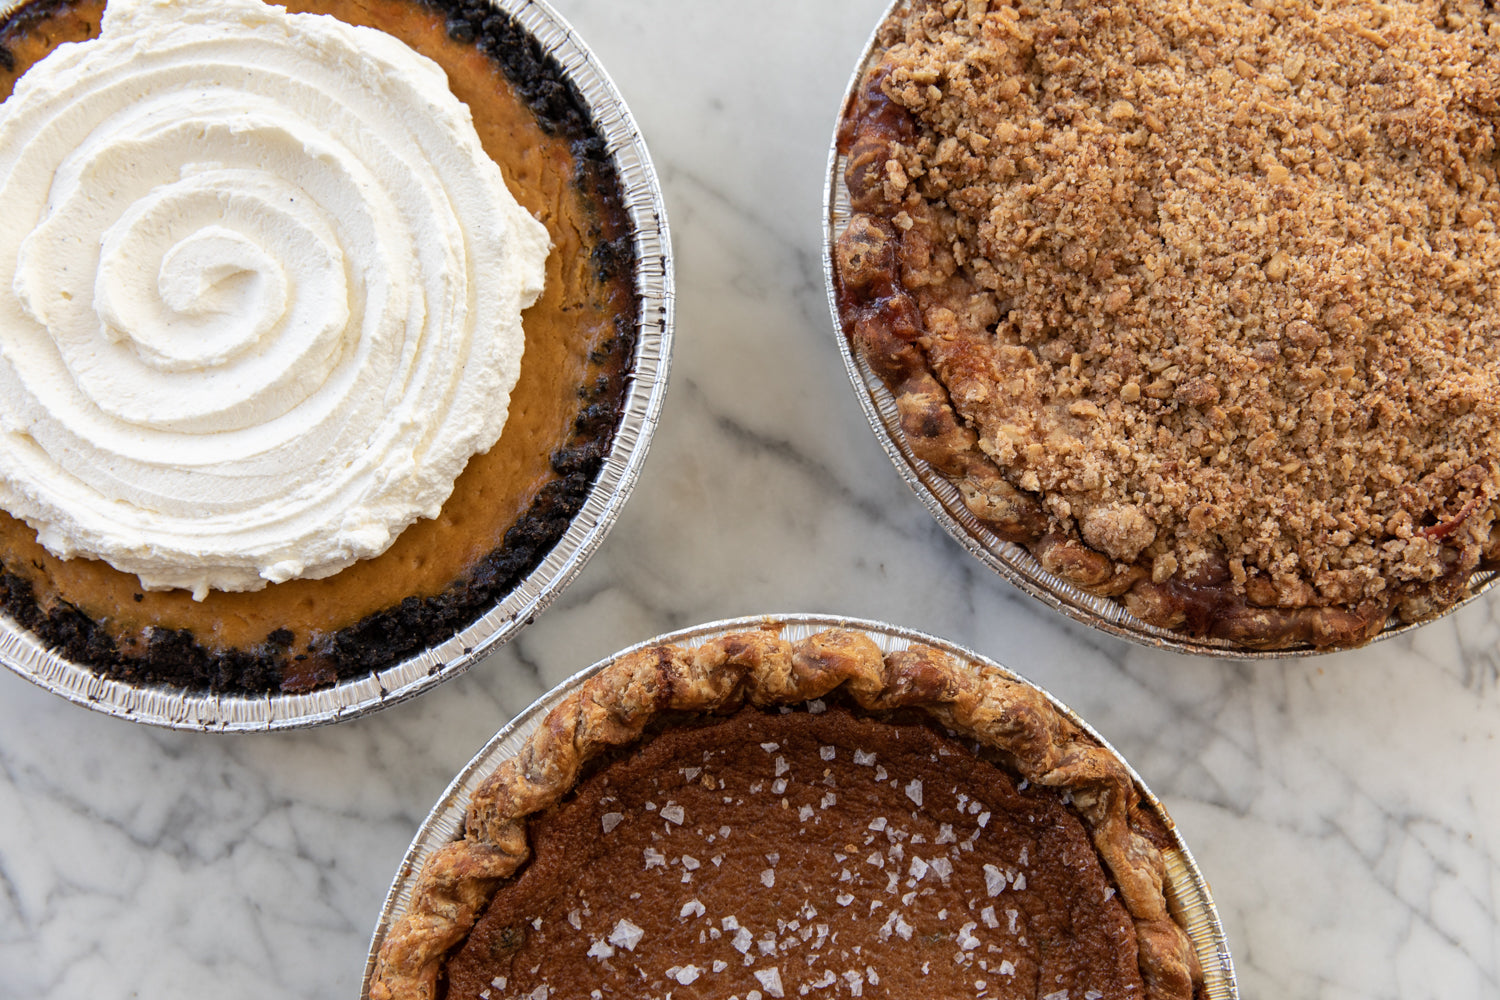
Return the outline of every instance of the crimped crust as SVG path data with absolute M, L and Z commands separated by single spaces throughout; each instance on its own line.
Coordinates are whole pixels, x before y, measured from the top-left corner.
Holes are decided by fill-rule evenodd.
M 1500 562 L 1500 301 L 1495 138 L 1500 21 L 1488 4 L 1422 2 L 1331 7 L 1295 2 L 944 3 L 912 0 L 879 29 L 876 57 L 840 128 L 853 216 L 835 251 L 839 300 L 847 335 L 895 395 L 910 448 L 956 483 L 975 516 L 1073 585 L 1122 600 L 1143 621 L 1260 648 L 1356 646 L 1377 634 L 1390 618 L 1425 620 L 1465 597 L 1474 571 Z
M 566 797 L 589 762 L 641 739 L 648 726 L 671 713 L 729 713 L 744 706 L 786 706 L 835 695 L 870 713 L 920 709 L 936 723 L 1000 753 L 1012 771 L 1032 784 L 1066 791 L 1135 926 L 1142 979 L 1150 999 L 1191 997 L 1201 977 L 1191 941 L 1169 912 L 1164 890 L 1165 867 L 1160 847 L 1167 840 L 1158 820 L 1142 806 L 1137 789 L 1123 763 L 1055 710 L 1041 691 L 995 672 L 961 665 L 940 651 L 920 645 L 886 655 L 863 633 L 834 629 L 791 643 L 769 630 L 727 634 L 691 650 L 669 644 L 646 648 L 615 660 L 552 710 L 517 756 L 503 763 L 476 791 L 468 808 L 464 838 L 438 849 L 427 860 L 404 916 L 391 927 L 380 950 L 370 992 L 372 1000 L 436 1000 L 445 956 L 464 940 L 492 896 L 530 857 L 526 819 Z

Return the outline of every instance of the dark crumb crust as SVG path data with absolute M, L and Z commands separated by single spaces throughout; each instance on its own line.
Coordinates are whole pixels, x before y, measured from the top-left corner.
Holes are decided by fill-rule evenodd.
M 287 689 L 287 677 L 314 675 L 312 683 L 297 683 L 297 689 L 333 683 L 383 669 L 458 632 L 490 609 L 542 561 L 583 506 L 610 449 L 622 415 L 637 339 L 638 305 L 616 319 L 614 335 L 590 355 L 591 374 L 580 393 L 580 408 L 566 444 L 549 457 L 558 478 L 545 484 L 501 541 L 474 569 L 434 597 L 412 597 L 297 650 L 288 631 L 274 630 L 265 642 L 251 648 L 214 649 L 197 642 L 191 630 L 150 629 L 141 654 L 124 654 L 104 627 L 69 603 L 42 608 L 28 582 L 0 566 L 0 608 L 61 656 L 129 684 L 159 684 L 224 693 L 276 693 Z M 577 168 L 575 182 L 597 214 L 600 235 L 591 254 L 600 281 L 631 284 L 636 260 L 632 231 L 609 240 L 602 237 L 604 219 L 627 219 L 617 168 L 581 94 L 560 65 L 514 18 L 481 0 L 419 0 L 445 17 L 450 38 L 475 45 L 500 69 L 522 97 L 545 132 L 568 140 Z M 0 65 L 14 68 L 7 42 L 67 5 L 67 0 L 35 0 L 13 11 L 0 25 Z

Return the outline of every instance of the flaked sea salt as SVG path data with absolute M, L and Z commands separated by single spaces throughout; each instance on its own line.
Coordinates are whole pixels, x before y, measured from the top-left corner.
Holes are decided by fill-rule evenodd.
M 847 893 L 842 893 L 835 897 L 838 905 L 842 907 L 846 907 L 852 903 L 855 899 L 854 895 Z
M 783 778 L 778 778 L 773 781 L 771 788 L 773 794 L 780 795 L 784 793 L 788 785 L 787 779 Z
M 986 906 L 981 912 L 981 918 L 985 926 L 992 929 L 999 927 L 999 922 L 996 916 L 994 906 Z
M 611 958 L 615 953 L 615 949 L 603 940 L 594 940 L 591 946 L 587 953 L 587 957 L 601 959 Z
M 868 825 L 868 829 L 879 832 L 885 830 L 887 826 L 887 819 L 883 815 L 872 820 Z
M 701 863 L 694 857 L 687 855 L 682 855 L 681 862 L 683 867 L 690 871 L 694 871 L 701 867 Z
M 693 899 L 684 904 L 680 911 L 679 916 L 681 918 L 692 916 L 702 916 L 706 913 L 706 909 L 703 903 L 697 899 Z
M 602 828 L 604 833 L 609 833 L 619 825 L 624 820 L 624 814 L 617 812 L 610 812 L 603 815 L 601 819 Z
M 670 802 L 661 808 L 660 814 L 664 820 L 677 825 L 682 825 L 685 819 L 685 812 L 684 807 L 674 802 Z
M 923 782 L 919 779 L 914 779 L 905 786 L 904 792 L 908 798 L 920 807 L 923 802 Z
M 953 872 L 953 866 L 951 861 L 946 857 L 939 856 L 932 859 L 929 863 L 931 870 L 935 872 L 944 883 L 947 883 Z
M 819 808 L 826 809 L 837 803 L 837 796 L 832 792 L 826 792 L 822 797 L 820 801 Z
M 1005 889 L 1007 882 L 1006 875 L 992 864 L 985 864 L 983 867 L 988 895 L 992 897 L 997 895 Z
M 805 822 L 811 819 L 815 814 L 814 808 L 810 805 L 804 804 L 799 809 L 798 815 L 801 822 Z
M 790 769 L 789 765 L 783 756 L 778 755 L 775 759 L 774 764 L 774 775 L 779 777 L 784 774 Z
M 784 996 L 780 972 L 778 966 L 755 971 L 753 975 L 771 997 L 780 998 Z
M 636 946 L 644 936 L 644 929 L 634 924 L 627 919 L 623 918 L 617 922 L 608 939 L 609 943 L 633 952 Z
M 825 761 L 830 761 L 835 759 L 836 755 L 836 747 L 829 745 L 827 746 L 820 746 L 819 751 L 820 758 Z
M 680 984 L 686 986 L 696 981 L 704 971 L 692 964 L 673 970 L 668 970 L 667 976 L 674 979 Z
M 807 702 L 807 709 L 809 714 L 816 715 L 821 714 L 826 711 L 826 703 L 821 699 L 813 699 Z
M 654 848 L 647 847 L 643 851 L 646 870 L 657 866 L 666 867 L 666 856 L 660 851 Z
M 928 873 L 931 866 L 919 856 L 913 856 L 908 874 L 917 881 L 921 881 Z
M 760 744 L 761 749 L 768 753 L 776 752 L 780 748 L 779 743 L 773 742 L 766 742 Z
M 856 749 L 853 754 L 854 764 L 862 766 L 870 766 L 874 764 L 876 760 L 876 754 L 872 752 L 867 752 L 862 750 Z
M 769 868 L 762 871 L 760 878 L 762 885 L 768 888 L 774 887 L 775 883 L 775 873 L 774 869 Z

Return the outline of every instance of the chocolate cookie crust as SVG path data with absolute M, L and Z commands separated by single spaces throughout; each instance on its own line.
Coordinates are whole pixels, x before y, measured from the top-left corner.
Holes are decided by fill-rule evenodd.
M 896 395 L 910 447 L 957 483 L 970 509 L 1005 538 L 1026 544 L 1049 571 L 1093 592 L 1118 597 L 1143 621 L 1258 647 L 1358 645 L 1394 618 L 1413 622 L 1441 612 L 1466 595 L 1473 572 L 1500 562 L 1500 299 L 1494 130 L 1500 24 L 1486 3 L 1315 6 L 1299 2 L 1041 3 L 903 4 L 878 33 L 877 56 L 840 129 L 854 216 L 835 251 L 840 309 L 854 345 Z
M 1136 968 L 1108 974 L 1141 978 L 1135 994 L 1154 999 L 1192 997 L 1201 979 L 1191 942 L 1167 908 L 1163 854 L 1170 835 L 1143 803 L 1125 766 L 1055 710 L 1042 692 L 1001 675 L 956 663 L 940 651 L 920 646 L 885 655 L 863 634 L 833 629 L 791 644 L 769 631 L 729 634 L 695 649 L 658 645 L 624 656 L 594 676 L 550 713 L 517 756 L 504 763 L 474 792 L 466 816 L 465 837 L 430 854 L 403 916 L 387 932 L 371 979 L 371 1000 L 432 1000 L 449 994 L 448 958 L 470 940 L 476 923 L 504 886 L 521 885 L 533 856 L 534 836 L 554 808 L 566 809 L 580 783 L 609 772 L 609 761 L 634 757 L 658 733 L 699 727 L 740 710 L 821 712 L 831 704 L 864 719 L 934 728 L 1005 771 L 1021 795 L 1029 785 L 1041 788 L 1080 822 L 1109 886 L 1100 896 L 1119 897 L 1136 951 Z M 1080 939 L 1126 927 L 1113 916 L 1073 931 Z M 491 926 L 487 940 L 504 954 L 524 942 Z M 907 782 L 898 801 L 920 806 L 929 790 Z M 998 873 L 973 887 L 981 923 L 984 903 Z M 1054 977 L 1077 956 L 1061 938 L 1051 946 L 1063 949 Z M 935 802 L 956 802 L 959 789 L 931 789 Z M 697 995 L 683 988 L 680 962 L 671 989 L 683 996 Z M 1098 887 L 1085 876 L 1073 888 L 1087 895 Z M 787 769 L 768 783 L 812 762 L 787 759 Z M 789 786 L 769 799 L 766 808 L 781 809 L 774 796 L 796 794 Z M 813 907 L 839 905 L 836 892 L 831 900 L 808 900 Z M 509 982 L 495 986 L 491 997 L 509 996 Z M 627 944 L 636 934 L 626 926 L 617 933 Z M 993 995 L 1010 995 L 997 979 Z M 913 971 L 896 972 L 898 983 Z
M 534 449 L 544 475 L 507 528 L 475 553 L 462 573 L 362 617 L 350 615 L 335 628 L 261 628 L 259 642 L 229 643 L 175 624 L 123 625 L 119 613 L 90 613 L 70 600 L 66 587 L 54 587 L 45 567 L 19 554 L 0 567 L 0 603 L 8 615 L 66 657 L 118 680 L 236 693 L 302 691 L 379 670 L 460 631 L 492 607 L 542 561 L 580 511 L 610 449 L 622 415 L 637 341 L 634 240 L 616 167 L 580 93 L 559 64 L 508 14 L 473 0 L 415 0 L 407 6 L 372 0 L 354 7 L 364 18 L 399 16 L 401 29 L 420 35 L 432 23 L 502 88 L 507 81 L 537 130 L 562 144 L 569 157 L 569 175 L 556 186 L 571 190 L 570 238 L 582 246 L 580 258 L 557 267 L 577 289 L 559 314 L 613 313 L 613 320 L 577 319 L 605 328 L 598 334 L 590 326 L 576 385 L 562 387 L 567 424 L 546 448 Z M 93 37 L 102 6 L 97 0 L 32 0 L 0 20 L 0 70 L 11 75 L 57 43 Z M 149 604 L 159 595 L 137 594 L 134 601 Z M 549 264 L 549 284 L 558 281 Z

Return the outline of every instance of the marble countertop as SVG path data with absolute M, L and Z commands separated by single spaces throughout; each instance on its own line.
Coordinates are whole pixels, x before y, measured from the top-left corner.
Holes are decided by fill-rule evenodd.
M 1225 661 L 1153 651 L 1081 627 L 1013 589 L 948 538 L 896 474 L 865 422 L 840 362 L 823 291 L 819 218 L 828 139 L 848 73 L 886 0 L 764 0 L 740 4 L 694 0 L 554 0 L 607 66 L 641 124 L 661 175 L 676 249 L 678 305 L 671 392 L 642 479 L 610 536 L 564 595 L 515 641 L 466 673 L 415 700 L 348 724 L 282 735 L 224 737 L 160 731 L 92 714 L 0 670 L 0 998 L 356 997 L 371 933 L 390 881 L 415 830 L 453 775 L 501 725 L 559 680 L 617 649 L 676 627 L 751 614 L 805 610 L 880 619 L 950 638 L 1031 677 L 1080 713 L 1127 757 L 1172 813 L 1213 889 L 1245 996 L 1330 999 L 1500 996 L 1500 782 L 1500 592 L 1407 636 L 1360 651 L 1292 661 Z

